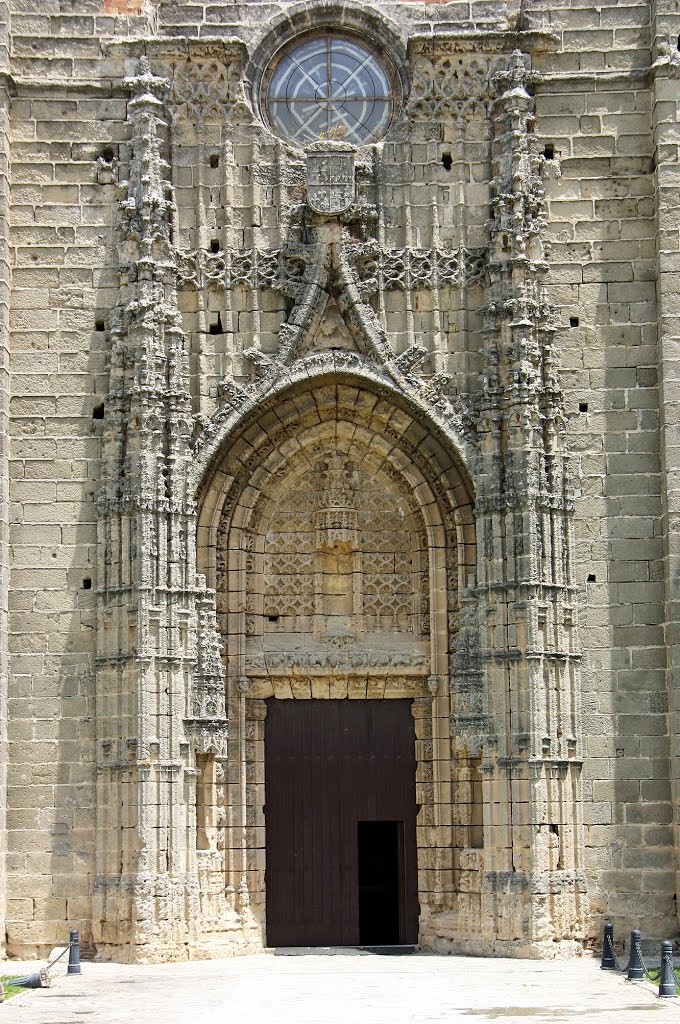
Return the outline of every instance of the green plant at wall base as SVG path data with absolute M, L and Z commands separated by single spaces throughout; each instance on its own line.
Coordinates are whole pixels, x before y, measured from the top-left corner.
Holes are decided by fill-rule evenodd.
M 661 972 L 659 968 L 652 968 L 646 972 L 646 981 L 654 986 L 658 986 Z M 680 985 L 677 971 L 675 971 L 675 980 L 676 994 L 680 997 Z
M 0 976 L 0 981 L 2 984 L 4 989 L 5 1001 L 14 996 L 22 992 L 27 992 L 26 988 L 18 986 L 12 985 L 13 977 Z

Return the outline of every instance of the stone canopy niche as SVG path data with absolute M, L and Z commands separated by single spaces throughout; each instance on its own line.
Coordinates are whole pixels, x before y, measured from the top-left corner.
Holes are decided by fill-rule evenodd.
M 426 539 L 422 519 L 413 502 L 386 472 L 336 449 L 301 472 L 288 474 L 271 512 L 261 524 L 262 535 L 247 576 L 248 603 L 251 610 L 247 623 L 246 670 L 248 677 L 290 675 L 291 671 L 336 676 L 338 672 L 382 675 L 398 666 L 401 672 L 426 673 L 429 662 L 429 582 Z

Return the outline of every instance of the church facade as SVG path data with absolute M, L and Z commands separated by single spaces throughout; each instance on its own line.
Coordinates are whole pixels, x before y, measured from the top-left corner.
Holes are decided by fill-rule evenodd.
M 141 961 L 216 956 L 285 945 L 416 945 L 436 951 L 541 957 L 571 954 L 599 935 L 605 918 L 654 938 L 676 935 L 680 837 L 678 608 L 680 493 L 680 221 L 679 178 L 680 16 L 669 2 L 552 0 L 233 3 L 228 0 L 51 0 L 0 0 L 0 907 L 9 954 L 43 953 L 75 927 L 98 956 Z

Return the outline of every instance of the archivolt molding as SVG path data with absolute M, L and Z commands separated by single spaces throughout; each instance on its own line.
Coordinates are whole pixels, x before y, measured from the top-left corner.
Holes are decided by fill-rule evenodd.
M 342 697 L 351 680 L 371 679 L 371 693 L 392 674 L 402 680 L 391 695 L 434 695 L 454 679 L 456 740 L 461 749 L 478 749 L 489 731 L 489 706 L 479 641 L 479 596 L 475 588 L 476 561 L 475 524 L 471 492 L 464 469 L 449 440 L 426 427 L 422 416 L 362 381 L 341 382 L 337 379 L 306 383 L 307 397 L 299 387 L 261 403 L 222 443 L 220 462 L 213 458 L 213 472 L 206 475 L 200 503 L 197 557 L 200 571 L 205 571 L 218 592 L 218 610 L 222 616 L 228 610 L 220 596 L 225 590 L 225 558 L 230 558 L 230 571 L 246 572 L 258 553 L 259 538 L 269 533 L 268 516 L 278 505 L 281 489 L 296 465 L 308 468 L 331 451 L 340 434 L 399 482 L 400 493 L 411 495 L 407 506 L 426 514 L 425 533 L 415 549 L 437 553 L 435 568 L 430 564 L 426 598 L 425 659 L 417 648 L 411 656 L 371 654 L 370 658 L 352 646 L 310 651 L 308 657 L 277 655 L 248 661 L 239 643 L 231 649 L 230 679 L 248 675 L 258 695 L 292 695 L 280 691 L 295 682 L 297 695 L 303 695 L 309 679 L 317 680 L 316 686 L 333 684 L 335 694 Z M 254 613 L 244 594 L 230 610 L 242 609 L 244 637 L 248 635 L 248 616 Z M 434 594 L 439 595 L 431 612 L 429 602 Z M 239 571 L 232 559 L 245 559 Z
M 214 472 L 205 474 L 202 490 L 202 500 L 213 486 L 212 479 L 218 471 L 222 482 L 219 487 L 225 494 L 228 489 L 232 512 L 238 503 L 238 496 L 245 488 L 258 488 L 261 475 L 276 477 L 299 454 L 320 460 L 326 453 L 340 421 L 352 430 L 356 443 L 407 483 L 414 492 L 426 484 L 432 490 L 429 503 L 437 503 L 445 519 L 441 521 L 456 532 L 462 524 L 472 525 L 472 493 L 465 469 L 446 440 L 429 431 L 415 411 L 393 404 L 390 395 L 365 386 L 365 381 L 328 379 L 315 386 L 308 380 L 306 388 L 291 389 L 289 394 L 279 394 L 254 408 L 255 415 L 242 419 L 219 446 L 220 460 L 213 458 Z M 244 505 L 244 517 L 237 525 L 247 527 L 257 511 L 257 503 L 252 496 Z M 301 439 L 304 431 L 313 431 L 304 448 Z M 223 518 L 226 513 L 223 507 L 218 515 Z M 204 513 L 200 523 L 207 525 Z
M 437 382 L 422 382 L 414 377 L 407 378 L 399 373 L 396 367 L 391 372 L 372 365 L 358 353 L 335 350 L 326 352 L 316 352 L 283 369 L 277 378 L 260 378 L 242 386 L 231 379 L 224 380 L 221 387 L 221 401 L 212 417 L 198 421 L 199 432 L 193 442 L 194 462 L 189 472 L 191 488 L 195 494 L 207 476 L 210 465 L 245 424 L 263 411 L 274 409 L 278 400 L 298 385 L 315 386 L 330 380 L 334 383 L 356 383 L 379 396 L 388 397 L 398 405 L 411 410 L 415 418 L 431 426 L 433 434 L 440 436 L 452 453 L 456 454 L 469 480 L 473 476 L 477 451 L 469 411 L 459 403 L 436 391 Z M 400 388 L 395 381 L 395 376 L 402 379 Z
M 327 399 L 322 406 L 312 399 L 307 416 L 299 393 L 280 403 L 276 430 L 257 429 L 254 423 L 241 432 L 224 455 L 214 482 L 204 496 L 199 523 L 198 561 L 216 587 L 220 620 L 229 624 L 229 678 L 249 677 L 256 696 L 291 696 L 288 690 L 294 683 L 300 696 L 310 679 L 332 686 L 337 697 L 363 679 L 373 695 L 412 696 L 435 695 L 443 680 L 448 691 L 450 635 L 457 635 L 459 602 L 476 567 L 472 501 L 453 459 L 447 459 L 445 448 L 425 434 L 412 435 L 417 428 L 411 415 L 391 409 L 376 396 L 367 396 L 362 425 L 346 419 L 344 402 Z M 235 636 L 259 636 L 256 623 L 263 620 L 265 609 L 252 598 L 246 579 L 262 577 L 263 538 L 271 534 L 271 517 L 291 479 L 323 462 L 335 448 L 367 466 L 370 476 L 392 477 L 408 508 L 421 524 L 411 523 L 413 550 L 413 622 L 426 623 L 408 644 L 384 650 L 345 635 L 329 636 L 301 651 L 247 649 Z M 465 699 L 483 710 L 487 704 L 480 684 L 478 694 Z M 468 690 L 467 674 L 463 670 L 456 679 L 456 686 Z M 361 572 L 373 573 L 370 558 Z M 264 411 L 264 424 L 274 418 Z

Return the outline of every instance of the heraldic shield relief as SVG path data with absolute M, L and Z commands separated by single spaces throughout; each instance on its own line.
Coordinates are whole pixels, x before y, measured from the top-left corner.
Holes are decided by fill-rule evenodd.
M 348 143 L 337 141 L 325 141 L 314 144 L 307 149 L 307 196 L 309 205 L 313 211 L 322 214 L 338 214 L 348 209 L 355 200 L 354 147 Z

